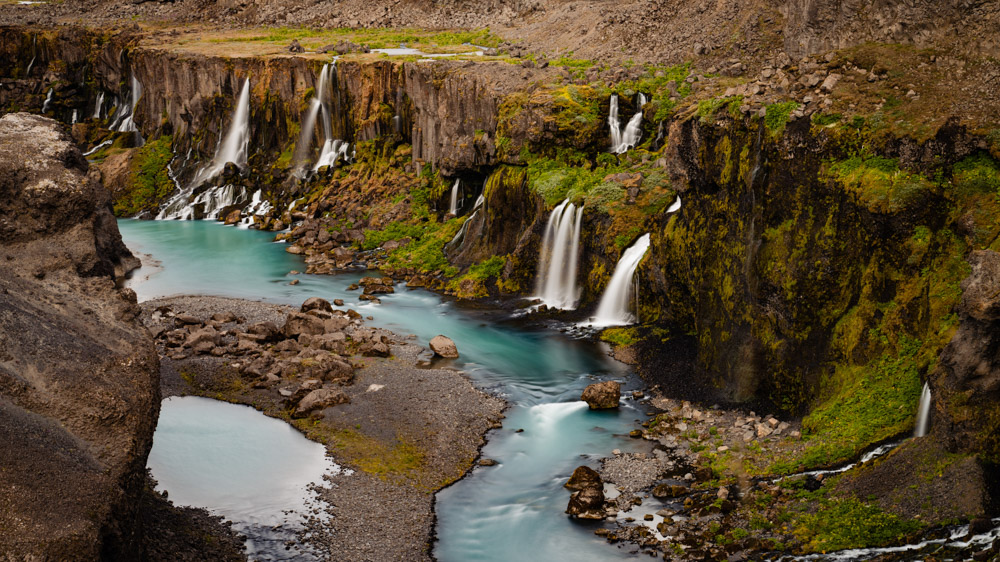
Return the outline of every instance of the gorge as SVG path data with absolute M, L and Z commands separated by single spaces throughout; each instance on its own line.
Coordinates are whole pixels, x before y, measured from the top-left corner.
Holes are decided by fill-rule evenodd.
M 157 369 L 170 373 L 171 392 L 248 404 L 297 428 L 370 486 L 412 502 L 414 529 L 398 536 L 398 559 L 616 558 L 642 552 L 669 559 L 879 556 L 997 557 L 1000 376 L 995 366 L 1000 220 L 1000 124 L 991 80 L 1000 77 L 992 43 L 939 34 L 913 21 L 968 21 L 961 7 L 946 18 L 925 2 L 892 31 L 870 23 L 871 14 L 835 15 L 821 2 L 774 2 L 782 7 L 677 8 L 676 18 L 626 55 L 586 32 L 577 37 L 552 22 L 593 17 L 593 3 L 541 7 L 509 6 L 452 14 L 458 29 L 443 30 L 435 8 L 402 5 L 364 25 L 332 26 L 316 8 L 288 9 L 285 21 L 312 27 L 271 27 L 267 10 L 294 3 L 273 1 L 256 7 L 204 7 L 217 21 L 197 26 L 179 12 L 188 2 L 113 7 L 100 1 L 87 25 L 66 25 L 63 6 L 0 6 L 10 22 L 36 17 L 0 31 L 0 106 L 8 119 L 66 130 L 65 165 L 94 185 L 93 204 L 113 209 L 127 247 L 149 256 L 130 282 L 144 315 L 122 319 L 121 337 L 141 350 L 145 386 L 128 407 L 144 413 L 111 511 L 129 514 L 158 413 Z M 362 410 L 398 390 L 375 375 L 402 361 L 412 373 L 462 370 L 449 384 L 483 410 L 468 414 L 462 452 L 449 452 L 434 432 L 400 433 L 401 421 L 373 422 Z M 182 308 L 176 294 L 263 300 L 290 320 L 311 296 L 334 303 L 328 313 L 358 324 L 295 338 L 262 335 Z M 64 243 L 44 230 L 79 213 L 39 207 L 28 191 L 4 215 L 4 229 L 38 233 L 47 252 Z M 28 394 L 42 387 L 19 362 L 36 353 L 5 338 L 0 371 L 8 379 L 2 399 L 33 412 Z M 563 512 L 571 496 L 562 486 L 580 464 L 600 473 L 599 522 Z M 619 382 L 624 390 L 618 409 L 590 411 L 580 395 L 589 384 Z M 313 381 L 352 400 L 293 416 Z M 418 349 L 440 333 L 454 340 L 460 359 L 420 359 Z M 334 517 L 310 544 L 329 557 L 346 541 Z M 52 278 L 8 257 L 21 295 Z M 340 356 L 354 382 L 322 376 L 317 349 Z M 109 281 L 135 264 L 90 269 L 60 257 L 62 267 Z M 374 559 L 385 530 L 348 547 L 349 559 Z M 376 464 L 353 448 L 361 442 L 401 454 Z M 158 306 L 201 323 L 149 324 Z M 107 26 L 115 9 L 135 12 L 139 26 Z M 644 8 L 627 2 L 610 10 L 633 23 Z M 424 396 L 411 388 L 408 416 L 422 416 Z M 502 424 L 491 416 L 494 405 L 480 390 L 507 402 Z M 273 355 L 282 367 L 247 371 L 249 363 Z M 196 351 L 195 333 L 210 328 L 214 344 Z M 600 25 L 610 37 L 628 36 L 613 18 Z M 399 10 L 427 29 L 398 29 Z M 13 234 L 3 242 L 10 256 L 25 239 Z M 98 532 L 90 549 L 120 544 Z M 26 172 L 7 171 L 2 186 L 15 185 Z M 343 332 L 345 345 L 313 342 Z M 704 23 L 697 45 L 685 28 Z M 35 548 L 11 542 L 20 560 Z M 998 14 L 984 7 L 975 29 Z M 25 157 L 9 154 L 0 163 L 11 168 Z M 0 480 L 9 502 L 16 486 Z M 341 14 L 364 13 L 347 1 Z M 100 212 L 100 231 L 114 224 Z

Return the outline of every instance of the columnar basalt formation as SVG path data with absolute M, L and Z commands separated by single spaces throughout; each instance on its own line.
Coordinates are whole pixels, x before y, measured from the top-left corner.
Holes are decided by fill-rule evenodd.
M 158 360 L 148 333 L 136 319 L 139 312 L 132 292 L 116 288 L 115 280 L 137 263 L 123 245 L 104 188 L 58 123 L 46 118 L 20 113 L 0 117 L 0 396 L 0 529 L 0 551 L 6 560 L 132 560 L 140 558 L 139 495 L 146 480 L 145 466 L 159 407 Z

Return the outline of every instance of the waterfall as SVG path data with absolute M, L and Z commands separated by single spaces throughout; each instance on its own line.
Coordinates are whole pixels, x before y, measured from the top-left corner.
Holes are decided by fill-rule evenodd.
M 650 234 L 645 234 L 624 252 L 617 265 L 601 300 L 594 318 L 588 324 L 600 327 L 626 325 L 636 322 L 636 316 L 628 310 L 633 294 L 638 295 L 633 286 L 633 277 L 639 263 L 649 248 L 650 242 Z
M 26 69 L 25 77 L 29 77 L 32 69 L 35 63 L 36 57 L 37 35 L 33 35 L 32 50 L 32 57 Z
M 77 109 L 72 110 L 71 124 L 76 124 L 78 120 L 78 113 Z
M 464 243 L 466 234 L 469 226 L 476 217 L 485 200 L 483 195 L 480 195 L 475 202 L 472 212 L 463 223 L 460 229 L 447 245 L 451 248 L 461 247 Z
M 317 118 L 321 120 L 324 134 L 319 156 L 312 168 L 313 173 L 325 166 L 334 166 L 338 160 L 349 160 L 349 143 L 333 137 L 331 104 L 334 63 L 328 63 L 323 66 L 317 82 L 316 95 L 310 102 L 310 106 L 303 119 L 300 136 L 295 153 L 295 160 L 296 168 L 294 174 L 300 178 L 305 177 L 312 146 L 312 141 Z
M 104 91 L 98 93 L 98 95 L 96 99 L 94 112 L 92 116 L 93 119 L 100 119 L 104 102 L 105 96 Z
M 460 179 L 456 179 L 454 184 L 451 190 L 450 199 L 450 203 L 449 214 L 457 216 L 459 210 L 458 205 Z
M 679 195 L 678 195 L 674 203 L 672 203 L 670 207 L 666 211 L 668 214 L 673 213 L 681 209 L 681 199 Z
M 648 102 L 644 94 L 638 93 L 638 109 L 622 131 L 620 123 L 619 114 L 619 105 L 617 93 L 611 96 L 608 122 L 611 133 L 611 152 L 621 154 L 638 144 L 641 136 L 642 107 Z
M 210 162 L 198 171 L 191 185 L 192 189 L 200 184 L 213 178 L 223 171 L 227 163 L 233 163 L 242 170 L 247 164 L 249 137 L 249 121 L 250 113 L 249 108 L 250 82 L 248 77 L 244 83 L 238 102 L 229 127 L 224 137 L 217 147 L 214 157 Z
M 110 145 L 113 143 L 113 139 L 108 139 L 95 146 L 90 150 L 82 154 L 83 156 L 87 156 L 91 155 L 95 153 L 102 148 Z
M 914 432 L 914 437 L 922 437 L 926 435 L 929 429 L 930 421 L 931 395 L 931 391 L 926 381 L 923 386 L 918 408 L 917 419 Z
M 243 210 L 243 214 L 239 227 L 248 227 L 254 224 L 254 217 L 268 213 L 273 207 L 269 201 L 262 199 L 263 189 L 258 189 L 254 193 L 250 202 Z
M 109 129 L 119 132 L 139 132 L 134 120 L 136 109 L 142 94 L 142 87 L 140 83 L 133 74 L 130 79 L 130 106 L 122 109 L 116 115 L 114 120 Z
M 42 114 L 46 113 L 51 103 L 53 98 L 54 92 L 53 88 L 50 88 L 43 103 Z
M 575 309 L 578 293 L 576 284 L 579 241 L 583 208 L 578 209 L 567 199 L 555 208 L 550 216 L 543 239 L 538 269 L 539 273 L 537 291 L 539 299 L 550 308 L 569 310 Z

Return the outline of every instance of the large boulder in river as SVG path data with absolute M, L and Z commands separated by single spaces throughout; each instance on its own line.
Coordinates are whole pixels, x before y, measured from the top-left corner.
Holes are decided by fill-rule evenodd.
M 581 490 L 587 488 L 597 487 L 599 488 L 603 487 L 603 483 L 599 473 L 587 466 L 579 466 L 573 473 L 564 486 L 569 489 L 574 490 Z
M 459 357 L 456 345 L 453 340 L 443 335 L 438 335 L 430 340 L 430 349 L 437 355 L 446 358 L 455 358 Z
M 145 467 L 160 404 L 158 357 L 148 332 L 140 325 L 134 292 L 116 288 L 116 277 L 138 264 L 121 241 L 106 191 L 77 148 L 54 120 L 25 114 L 9 114 L 0 118 L 0 468 L 0 558 L 7 560 L 139 560 L 138 500 L 146 480 Z
M 570 497 L 566 513 L 572 516 L 583 519 L 603 519 L 605 515 L 604 505 L 605 499 L 603 491 L 603 483 L 598 473 L 585 465 L 577 468 L 565 486 L 570 489 L 575 490 Z
M 591 409 L 605 409 L 616 408 L 619 406 L 620 394 L 620 387 L 619 383 L 612 381 L 604 381 L 599 383 L 595 383 L 587 386 L 581 396 L 581 400 L 586 401 Z

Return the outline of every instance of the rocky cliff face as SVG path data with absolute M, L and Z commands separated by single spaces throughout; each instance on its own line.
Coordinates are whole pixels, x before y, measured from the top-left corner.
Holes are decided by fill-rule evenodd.
M 8 114 L 0 119 L 0 413 L 0 506 L 0 558 L 7 560 L 133 560 L 139 557 L 138 496 L 145 481 L 145 465 L 159 408 L 158 361 L 150 337 L 136 320 L 138 310 L 133 292 L 116 289 L 115 278 L 136 262 L 122 243 L 105 190 L 59 125 L 50 119 L 26 114 Z

